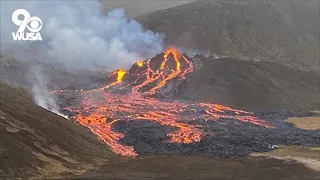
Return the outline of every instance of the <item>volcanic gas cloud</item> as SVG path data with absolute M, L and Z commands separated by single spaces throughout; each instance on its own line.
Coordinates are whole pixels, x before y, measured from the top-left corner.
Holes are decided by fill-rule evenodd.
M 217 104 L 191 102 L 172 100 L 167 100 L 156 96 L 167 89 L 173 81 L 182 81 L 192 74 L 193 70 L 193 62 L 186 56 L 180 53 L 173 47 L 166 50 L 155 58 L 144 61 L 140 60 L 129 70 L 117 69 L 106 78 L 106 85 L 97 89 L 85 90 L 57 90 L 52 93 L 60 94 L 72 92 L 76 92 L 82 99 L 80 104 L 64 108 L 76 115 L 72 117 L 82 125 L 87 127 L 102 140 L 109 145 L 112 151 L 123 156 L 136 156 L 137 154 L 133 147 L 120 144 L 119 140 L 124 137 L 124 134 L 117 132 L 112 129 L 112 125 L 119 121 L 152 121 L 162 125 L 174 127 L 176 130 L 168 134 L 166 143 L 190 143 L 199 142 L 205 134 L 202 126 L 192 123 L 198 120 L 212 121 L 221 120 L 226 118 L 253 124 L 265 127 L 270 127 L 267 123 L 255 117 L 253 113 L 235 109 Z

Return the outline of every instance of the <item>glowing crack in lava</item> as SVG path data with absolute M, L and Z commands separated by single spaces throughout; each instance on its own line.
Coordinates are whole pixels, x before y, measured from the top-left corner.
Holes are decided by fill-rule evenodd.
M 65 108 L 67 110 L 75 113 L 74 119 L 78 121 L 82 125 L 87 127 L 102 140 L 109 145 L 112 151 L 123 156 L 136 156 L 137 154 L 133 147 L 120 144 L 119 140 L 124 137 L 124 134 L 117 132 L 112 129 L 112 125 L 119 121 L 135 121 L 144 120 L 156 122 L 164 126 L 170 126 L 177 129 L 167 135 L 167 143 L 188 143 L 199 142 L 205 134 L 201 126 L 193 123 L 200 120 L 211 121 L 228 118 L 265 127 L 270 127 L 267 123 L 256 118 L 253 113 L 234 109 L 222 105 L 206 103 L 199 103 L 179 101 L 167 101 L 156 98 L 153 96 L 164 88 L 170 82 L 177 79 L 186 79 L 186 76 L 193 72 L 193 63 L 185 56 L 172 47 L 168 49 L 157 58 L 162 61 L 149 59 L 144 62 L 140 60 L 127 72 L 121 69 L 115 71 L 107 77 L 107 80 L 112 79 L 114 81 L 100 88 L 86 91 L 76 91 L 80 94 L 82 101 L 79 105 Z M 127 93 L 115 93 L 113 89 L 128 89 Z M 64 93 L 64 91 L 57 91 L 54 93 Z

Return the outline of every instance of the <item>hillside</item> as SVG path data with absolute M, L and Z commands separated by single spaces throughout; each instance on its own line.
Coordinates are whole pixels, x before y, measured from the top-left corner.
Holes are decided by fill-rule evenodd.
M 140 158 L 129 161 L 125 160 L 121 162 L 114 162 L 111 164 L 106 165 L 97 171 L 89 172 L 81 176 L 71 178 L 65 180 L 113 180 L 117 179 L 126 180 L 133 180 L 137 179 L 150 180 L 202 180 L 232 180 L 236 179 L 243 180 L 268 180 L 272 179 L 283 180 L 291 179 L 304 180 L 317 180 L 319 177 L 319 172 L 313 171 L 300 164 L 298 164 L 294 161 L 281 161 L 276 159 L 259 157 L 233 158 L 220 158 L 209 156 L 154 156 L 150 157 Z
M 104 11 L 108 11 L 113 9 L 116 8 L 122 8 L 126 11 L 127 17 L 133 18 L 139 16 L 143 14 L 152 12 L 158 10 L 165 9 L 179 5 L 191 2 L 196 0 L 189 0 L 169 1 L 148 0 L 140 1 L 141 0 L 121 1 L 109 1 L 103 0 L 105 1 L 101 1 Z
M 0 130 L 1 134 L 0 143 L 0 179 L 7 179 L 20 178 L 24 179 L 31 178 L 41 179 L 46 178 L 60 177 L 74 175 L 96 168 L 97 165 L 105 162 L 107 157 L 113 157 L 106 144 L 101 141 L 87 129 L 70 121 L 48 111 L 36 105 L 32 101 L 27 91 L 20 88 L 10 86 L 2 81 L 0 84 Z
M 198 1 L 164 10 L 154 12 L 143 15 L 137 18 L 146 28 L 158 32 L 164 33 L 166 37 L 165 40 L 166 44 L 192 50 L 196 50 L 222 56 L 230 56 L 234 58 L 252 60 L 265 60 L 284 64 L 299 68 L 317 71 L 319 68 L 319 1 L 255 1 L 251 0 L 241 1 L 219 1 Z
M 222 104 L 233 107 L 243 109 L 257 110 L 266 109 L 291 109 L 302 110 L 318 109 L 320 97 L 319 94 L 319 74 L 311 72 L 303 71 L 276 63 L 261 61 L 244 61 L 231 58 L 223 58 L 217 59 L 200 56 L 193 59 L 198 59 L 201 67 L 195 71 L 188 81 L 184 82 L 179 88 L 177 95 L 181 98 L 199 101 L 207 101 Z

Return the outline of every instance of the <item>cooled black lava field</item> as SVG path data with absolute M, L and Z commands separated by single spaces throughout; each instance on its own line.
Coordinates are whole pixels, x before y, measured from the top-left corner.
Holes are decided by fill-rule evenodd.
M 201 141 L 188 144 L 166 143 L 165 142 L 168 133 L 174 129 L 160 125 L 160 124 L 147 121 L 120 121 L 113 126 L 114 130 L 124 133 L 126 135 L 119 141 L 123 144 L 133 146 L 137 153 L 141 155 L 166 154 L 202 155 L 214 155 L 224 157 L 245 156 L 253 152 L 265 152 L 275 149 L 278 144 L 284 145 L 305 146 L 311 146 L 320 147 L 320 130 L 305 130 L 294 127 L 292 124 L 284 122 L 285 119 L 291 116 L 310 116 L 312 113 L 302 112 L 301 113 L 286 111 L 261 111 L 254 114 L 272 125 L 274 128 L 267 128 L 247 123 L 236 121 L 232 119 L 221 119 L 217 121 L 201 121 L 190 122 L 193 123 L 203 125 L 205 130 L 205 136 Z

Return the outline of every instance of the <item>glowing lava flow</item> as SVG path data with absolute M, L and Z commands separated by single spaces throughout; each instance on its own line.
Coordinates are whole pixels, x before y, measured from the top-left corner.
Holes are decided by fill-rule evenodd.
M 145 92 L 143 93 L 151 95 L 156 94 L 156 91 L 163 87 L 168 81 L 178 77 L 178 76 L 183 79 L 185 79 L 186 74 L 191 73 L 193 69 L 192 62 L 188 61 L 186 57 L 179 53 L 175 48 L 171 47 L 165 51 L 163 56 L 164 58 L 163 62 L 161 63 L 160 68 L 154 71 L 151 67 L 150 64 L 151 60 L 147 60 L 147 69 L 145 73 L 145 80 L 140 84 L 134 87 L 133 88 L 133 92 L 137 93 L 141 88 L 147 85 L 155 82 L 158 81 L 156 86 Z M 169 55 L 172 55 L 175 62 L 175 69 L 169 69 L 167 65 L 169 59 Z M 181 71 L 181 59 L 182 59 L 187 63 L 187 67 L 185 70 Z M 169 70 L 165 69 L 168 68 Z
M 253 113 L 234 109 L 224 106 L 216 104 L 184 102 L 180 101 L 164 101 L 150 97 L 166 86 L 172 80 L 178 78 L 185 79 L 187 75 L 193 71 L 193 65 L 188 59 L 173 48 L 169 48 L 163 54 L 163 58 L 160 64 L 154 68 L 151 64 L 157 63 L 150 59 L 145 62 L 140 61 L 136 62 L 138 74 L 136 75 L 128 73 L 123 70 L 118 70 L 112 73 L 108 78 L 114 78 L 115 81 L 104 87 L 88 91 L 76 91 L 82 98 L 82 103 L 65 109 L 71 112 L 76 112 L 74 119 L 78 121 L 82 125 L 87 127 L 101 139 L 110 146 L 111 150 L 118 154 L 125 156 L 136 156 L 137 154 L 131 146 L 122 145 L 119 141 L 125 135 L 112 129 L 112 125 L 119 121 L 134 121 L 143 120 L 156 122 L 164 126 L 168 126 L 176 128 L 176 130 L 168 134 L 167 143 L 191 143 L 200 141 L 205 134 L 202 129 L 202 126 L 196 123 L 198 121 L 212 121 L 227 118 L 266 127 L 271 127 L 263 121 L 256 118 Z M 123 87 L 127 83 L 131 90 L 131 92 L 125 94 L 113 93 L 105 91 L 113 86 L 119 86 Z M 125 76 L 131 76 L 137 78 L 132 82 L 127 82 L 124 80 Z M 63 93 L 63 91 L 56 91 L 56 93 Z
M 105 87 L 107 88 L 111 86 L 113 86 L 122 82 L 123 78 L 126 73 L 125 70 L 121 69 L 118 70 L 111 74 L 112 75 L 117 74 L 117 76 L 116 81 L 112 83 Z
M 137 65 L 137 66 L 142 67 L 143 65 L 143 61 L 142 60 L 138 60 Z

